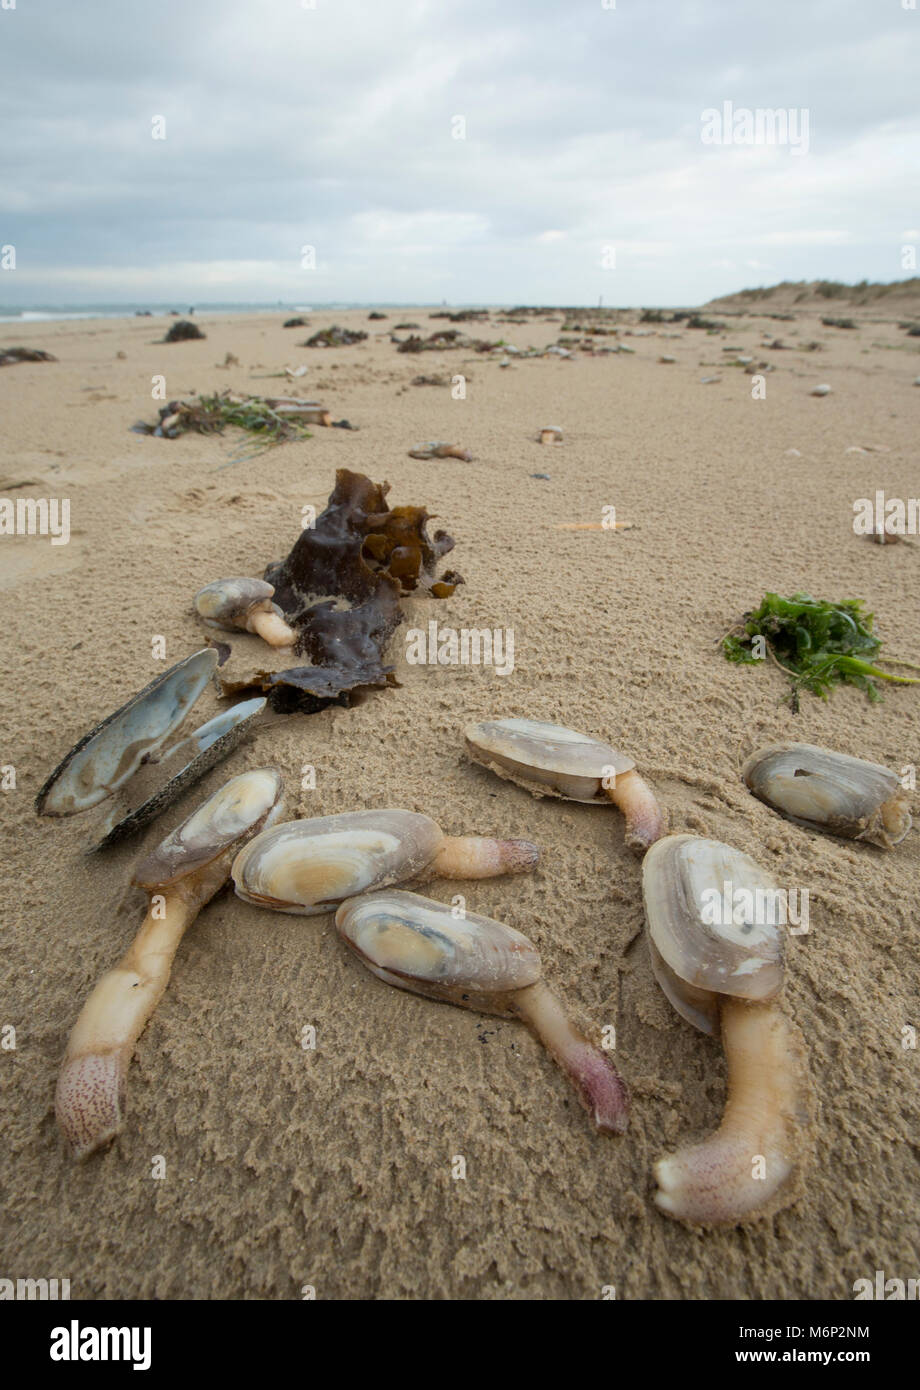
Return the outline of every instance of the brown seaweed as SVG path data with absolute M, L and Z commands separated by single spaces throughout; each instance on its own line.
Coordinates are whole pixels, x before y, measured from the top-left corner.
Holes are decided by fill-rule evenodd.
M 388 482 L 377 484 L 364 475 L 340 468 L 328 504 L 313 526 L 304 530 L 285 560 L 268 566 L 263 576 L 275 589 L 273 599 L 298 635 L 295 650 L 310 663 L 279 672 L 257 671 L 249 677 L 220 677 L 225 695 L 253 685 L 267 692 L 272 707 L 281 712 L 317 709 L 330 702 L 347 703 L 353 691 L 395 683 L 392 666 L 383 664 L 383 650 L 402 618 L 400 596 L 421 589 L 437 598 L 448 597 L 462 580 L 455 572 L 435 573 L 439 560 L 453 548 L 454 540 L 442 529 L 429 536 L 426 523 L 432 518 L 423 506 L 387 507 Z
M 179 319 L 169 330 L 161 342 L 168 343 L 197 339 L 204 339 L 206 336 L 197 325 L 188 320 Z

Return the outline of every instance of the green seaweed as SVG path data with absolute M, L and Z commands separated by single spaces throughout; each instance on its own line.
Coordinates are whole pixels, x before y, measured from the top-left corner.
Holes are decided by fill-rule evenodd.
M 866 692 L 869 700 L 879 700 L 878 680 L 917 685 L 920 681 L 883 670 L 877 662 L 920 669 L 911 663 L 878 657 L 882 642 L 873 630 L 874 614 L 865 611 L 863 600 L 847 600 L 837 603 L 814 598 L 806 593 L 796 593 L 789 599 L 768 591 L 758 608 L 745 614 L 744 619 L 721 640 L 725 658 L 739 664 L 754 664 L 764 659 L 765 652 L 789 675 L 791 686 L 789 698 L 794 710 L 798 709 L 799 691 L 805 689 L 826 700 L 835 684 L 850 684 Z

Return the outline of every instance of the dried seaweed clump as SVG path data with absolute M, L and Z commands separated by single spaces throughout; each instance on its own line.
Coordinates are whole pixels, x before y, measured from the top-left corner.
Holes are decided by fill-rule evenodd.
M 301 346 L 317 348 L 325 348 L 347 346 L 366 340 L 368 335 L 365 331 L 345 329 L 335 324 L 327 329 L 319 330 Z
M 204 339 L 206 336 L 197 325 L 188 320 L 180 319 L 170 328 L 162 341 L 168 343 L 196 339 Z
M 448 597 L 462 580 L 454 571 L 436 575 L 437 562 L 453 548 L 454 540 L 441 529 L 428 536 L 429 512 L 423 507 L 386 505 L 389 483 L 376 484 L 364 475 L 340 468 L 327 505 L 313 527 L 304 530 L 285 560 L 268 566 L 263 577 L 275 587 L 274 600 L 298 635 L 296 651 L 312 663 L 277 673 L 256 672 L 250 682 L 268 691 L 272 707 L 282 712 L 317 709 L 330 702 L 348 703 L 348 694 L 361 687 L 382 687 L 392 682 L 393 667 L 383 664 L 383 649 L 402 619 L 400 596 L 420 588 L 437 598 Z M 225 694 L 241 689 L 244 682 L 223 682 Z
M 46 351 L 21 347 L 0 348 L 0 368 L 22 362 L 56 362 L 58 359 Z
M 307 439 L 312 437 L 302 424 L 308 418 L 314 423 L 323 423 L 309 413 L 315 403 L 292 403 L 302 408 L 292 412 L 287 398 L 269 400 L 256 396 L 238 394 L 228 390 L 222 393 L 199 397 L 190 401 L 174 400 L 160 408 L 158 421 L 151 425 L 141 421 L 132 426 L 133 431 L 158 437 L 175 438 L 184 433 L 219 434 L 230 425 L 258 435 L 260 446 L 267 447 L 298 439 Z

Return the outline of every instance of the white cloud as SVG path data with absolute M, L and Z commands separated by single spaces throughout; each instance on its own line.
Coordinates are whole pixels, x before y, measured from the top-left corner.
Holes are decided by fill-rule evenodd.
M 896 6 L 842 6 L 834 0 L 773 0 L 750 26 L 738 26 L 736 0 L 649 0 L 611 10 L 540 0 L 335 0 L 305 11 L 293 0 L 160 0 L 140 29 L 134 8 L 87 0 L 79 6 L 21 5 L 5 18 L 0 67 L 0 184 L 4 189 L 0 243 L 15 243 L 20 271 L 0 279 L 0 302 L 58 296 L 259 299 L 429 300 L 447 295 L 469 301 L 691 303 L 743 286 L 750 271 L 779 278 L 899 278 L 901 244 L 920 235 L 898 230 L 915 217 L 915 172 L 920 160 L 920 122 L 914 113 L 920 25 Z M 809 109 L 810 152 L 797 158 L 779 147 L 708 147 L 700 144 L 700 111 L 730 99 L 736 106 Z M 298 264 L 301 245 L 316 246 L 317 268 L 310 279 Z M 150 139 L 154 114 L 166 116 L 167 139 Z M 600 268 L 605 245 L 617 249 L 616 270 Z M 455 116 L 466 118 L 465 139 L 453 139 Z

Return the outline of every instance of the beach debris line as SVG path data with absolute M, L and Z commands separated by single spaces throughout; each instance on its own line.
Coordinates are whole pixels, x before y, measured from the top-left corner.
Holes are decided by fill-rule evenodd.
M 408 456 L 416 459 L 455 458 L 465 462 L 471 462 L 473 455 L 467 450 L 463 449 L 460 445 L 437 441 L 432 441 L 418 444 L 408 451 Z
M 9 347 L 0 349 L 0 368 L 23 362 L 57 362 L 58 358 L 43 350 L 20 347 Z
M 403 809 L 389 807 L 286 822 L 265 829 L 240 850 L 233 862 L 231 872 L 237 896 L 254 905 L 297 915 L 315 915 L 331 911 L 339 902 L 358 893 L 433 876 L 455 879 L 480 879 L 531 871 L 539 859 L 539 847 L 526 840 L 446 835 L 431 817 Z
M 437 599 L 449 597 L 463 580 L 454 570 L 437 574 L 438 563 L 454 546 L 453 538 L 440 529 L 430 538 L 426 525 L 431 518 L 425 507 L 386 505 L 389 483 L 376 484 L 363 475 L 340 468 L 325 510 L 301 534 L 286 559 L 268 566 L 263 577 L 274 589 L 273 600 L 297 636 L 296 651 L 310 663 L 280 671 L 251 669 L 237 675 L 222 672 L 219 685 L 225 695 L 255 686 L 266 692 L 273 709 L 279 712 L 314 711 L 332 702 L 348 704 L 353 691 L 395 683 L 394 667 L 383 663 L 383 651 L 402 618 L 400 596 L 419 589 Z
M 598 1048 L 573 1026 L 556 996 L 543 981 L 540 954 L 527 936 L 500 922 L 466 910 L 459 917 L 450 906 L 408 891 L 390 890 L 350 898 L 337 909 L 335 921 L 340 936 L 361 962 L 382 981 L 407 991 L 488 1014 L 523 1019 L 542 1042 L 571 1081 L 580 1100 L 600 1131 L 621 1135 L 628 1127 L 629 1093 L 609 1053 Z
M 361 330 L 344 329 L 336 324 L 328 328 L 317 331 L 300 346 L 314 348 L 329 348 L 347 346 L 361 342 L 367 339 L 367 333 Z
M 885 766 L 820 747 L 801 743 L 782 743 L 759 749 L 745 761 L 741 777 L 753 795 L 790 820 L 810 828 L 889 849 L 901 842 L 911 829 L 910 799 L 897 774 Z
M 171 326 L 161 342 L 168 343 L 198 339 L 206 339 L 205 335 L 198 326 L 189 320 L 180 319 Z
M 127 953 L 97 984 L 80 1014 L 70 1036 L 57 1085 L 56 1114 L 59 1127 L 75 1158 L 84 1158 L 110 1141 L 123 1127 L 128 1073 L 136 1042 L 168 985 L 175 953 L 187 928 L 227 881 L 233 857 L 242 842 L 276 820 L 283 810 L 283 777 L 277 769 L 268 766 L 236 776 L 219 789 L 136 867 L 132 882 L 150 895 L 148 914 Z
M 804 1048 L 799 1032 L 783 1012 L 778 1001 L 784 978 L 784 934 L 770 909 L 780 892 L 774 879 L 748 855 L 720 841 L 675 834 L 653 844 L 643 863 L 643 896 L 652 969 L 661 988 L 678 1013 L 701 1032 L 722 1038 L 728 1073 L 728 1095 L 719 1129 L 710 1136 L 655 1163 L 658 1210 L 692 1225 L 736 1224 L 780 1209 L 796 1197 L 794 1181 L 804 1165 L 809 1139 L 809 1086 Z
M 816 599 L 806 593 L 796 593 L 789 599 L 768 591 L 758 608 L 750 611 L 720 640 L 725 657 L 736 664 L 760 664 L 767 656 L 789 676 L 791 689 L 788 698 L 796 712 L 802 688 L 826 700 L 835 684 L 851 684 L 864 691 L 872 701 L 879 700 L 878 680 L 904 684 L 920 684 L 919 680 L 884 671 L 877 662 L 917 669 L 912 663 L 878 656 L 883 641 L 873 633 L 874 615 L 865 611 L 862 599 L 838 602 Z
M 151 822 L 217 763 L 227 757 L 249 730 L 251 720 L 266 706 L 265 698 L 255 698 L 234 705 L 187 734 L 181 729 L 219 664 L 219 652 L 205 647 L 164 672 L 79 740 L 45 781 L 36 798 L 35 809 L 40 816 L 65 817 L 84 812 L 111 800 L 103 823 L 94 829 L 91 849 L 114 844 Z M 169 740 L 178 730 L 179 741 L 167 746 Z
M 312 437 L 305 424 L 332 424 L 330 413 L 316 402 L 304 402 L 291 398 L 266 398 L 226 390 L 222 393 L 197 397 L 191 400 L 174 400 L 159 409 L 159 419 L 153 425 L 140 420 L 131 429 L 137 433 L 174 439 L 187 432 L 206 434 L 222 434 L 227 427 L 235 427 L 257 436 L 257 448 L 261 449 L 296 440 L 305 440 Z
M 469 724 L 463 732 L 469 757 L 501 777 L 521 785 L 536 796 L 553 796 L 589 804 L 615 804 L 626 818 L 625 841 L 634 854 L 641 855 L 667 831 L 667 819 L 648 784 L 639 776 L 633 758 L 590 736 L 553 723 L 519 718 L 508 718 Z
M 259 635 L 273 647 L 292 646 L 296 639 L 296 632 L 285 623 L 279 606 L 272 602 L 274 587 L 260 579 L 238 577 L 211 582 L 197 593 L 194 601 L 196 610 L 208 625 L 225 629 L 239 629 Z

